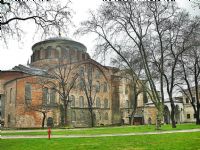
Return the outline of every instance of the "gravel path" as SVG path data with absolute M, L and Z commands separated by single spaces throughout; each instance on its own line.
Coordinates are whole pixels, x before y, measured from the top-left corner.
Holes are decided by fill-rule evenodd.
M 147 135 L 164 134 L 179 133 L 196 132 L 200 132 L 200 129 L 190 129 L 188 130 L 182 130 L 166 131 L 149 132 L 137 133 L 129 133 L 113 134 L 106 134 L 90 135 L 51 135 L 51 138 L 84 138 L 101 137 L 106 137 L 121 136 L 125 136 L 142 135 Z M 20 139 L 27 138 L 47 138 L 47 135 L 31 135 L 33 136 L 27 135 L 18 135 L 16 136 L 1 136 L 0 138 L 3 139 L 17 139 L 22 138 Z

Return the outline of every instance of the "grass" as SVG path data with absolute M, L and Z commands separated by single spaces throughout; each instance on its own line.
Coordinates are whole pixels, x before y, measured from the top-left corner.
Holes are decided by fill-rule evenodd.
M 200 149 L 199 145 L 200 137 L 200 132 L 194 132 L 192 133 L 175 133 L 171 134 L 153 135 L 128 136 L 116 137 L 109 137 L 87 138 L 70 138 L 65 139 L 65 138 L 47 140 L 49 139 L 14 139 L 0 140 L 0 149 L 5 150 L 53 150 L 57 149 L 78 150 L 114 150 L 112 149 L 121 150 L 144 150 L 148 149 L 157 150 L 186 150 L 184 149 L 191 150 L 196 150 Z
M 154 125 L 148 126 L 149 125 L 144 125 L 142 126 L 130 126 L 112 127 L 93 128 L 79 129 L 66 129 L 60 130 L 58 131 L 53 129 L 52 131 L 52 135 L 86 135 L 105 134 L 117 134 L 122 133 L 141 132 L 151 132 L 156 131 Z M 181 124 L 176 126 L 178 127 L 176 128 L 172 128 L 171 125 L 163 125 L 159 131 L 179 130 L 190 129 L 200 129 L 200 126 L 193 124 Z M 15 132 L 11 132 L 7 133 L 3 132 L 1 134 L 2 136 L 9 135 L 47 135 L 47 129 L 45 129 L 40 132 L 36 131 L 26 132 L 19 132 L 21 131 Z

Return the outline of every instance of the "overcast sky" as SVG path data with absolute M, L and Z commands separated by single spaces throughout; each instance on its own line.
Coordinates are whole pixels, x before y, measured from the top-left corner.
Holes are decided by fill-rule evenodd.
M 40 41 L 36 38 L 34 39 L 32 38 L 34 33 L 33 30 L 30 30 L 30 24 L 28 23 L 24 23 L 24 28 L 26 33 L 21 41 L 18 43 L 17 39 L 11 39 L 8 43 L 8 48 L 4 47 L 1 40 L 0 43 L 0 70 L 6 70 L 11 69 L 15 66 L 19 64 L 26 64 L 32 53 L 32 52 L 31 48 L 33 44 Z M 78 27 L 80 22 L 86 19 L 87 19 L 89 9 L 96 9 L 102 3 L 106 3 L 101 1 L 103 0 L 72 0 L 72 4 L 71 6 L 75 13 L 73 17 L 73 21 L 76 26 Z M 87 50 L 90 55 L 92 55 L 92 51 L 94 48 L 95 43 L 94 42 L 94 37 L 90 36 L 78 37 L 72 37 L 72 32 L 67 36 L 82 43 L 86 46 L 88 50 Z M 200 14 L 200 10 L 198 9 L 194 10 L 191 6 L 191 2 L 188 1 L 190 0 L 175 0 L 178 2 L 179 6 L 185 8 L 191 12 L 193 14 Z M 62 35 L 63 37 L 67 35 Z

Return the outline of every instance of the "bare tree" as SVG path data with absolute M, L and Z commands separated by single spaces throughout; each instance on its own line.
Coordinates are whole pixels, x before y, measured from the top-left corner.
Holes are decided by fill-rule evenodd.
M 97 82 L 96 78 L 97 72 L 95 75 L 94 69 L 98 69 L 95 71 L 98 71 L 100 77 L 100 74 L 106 79 L 105 75 L 101 67 L 96 64 L 97 63 L 92 61 L 94 60 L 89 60 L 80 65 L 79 75 L 80 85 L 80 89 L 83 90 L 87 100 L 87 107 L 90 114 L 91 126 L 92 127 L 96 126 L 95 125 L 95 119 L 94 106 L 98 92 L 100 92 L 100 82 Z M 85 67 L 85 69 L 82 68 L 83 64 Z M 87 71 L 84 71 L 85 70 Z
M 0 39 L 4 40 L 5 44 L 9 38 L 16 36 L 20 41 L 23 31 L 24 31 L 22 22 L 30 20 L 34 22 L 30 22 L 36 27 L 36 32 L 41 34 L 42 32 L 42 37 L 49 35 L 57 35 L 61 33 L 61 32 L 66 33 L 68 29 L 68 25 L 71 24 L 71 16 L 72 11 L 69 7 L 69 5 L 70 1 L 65 1 L 62 5 L 57 1 L 22 1 L 4 0 L 0 0 L 0 28 L 1 26 L 0 35 Z
M 136 50 L 140 54 L 144 70 L 146 77 L 150 86 L 150 91 L 144 84 L 142 88 L 146 88 L 153 102 L 158 110 L 158 122 L 161 122 L 162 114 L 162 102 L 156 88 L 155 82 L 154 82 L 148 61 L 148 56 L 145 41 L 146 43 L 146 37 L 152 23 L 152 16 L 149 12 L 147 7 L 146 2 L 131 2 L 121 3 L 115 2 L 117 3 L 108 3 L 101 6 L 98 11 L 96 16 L 94 12 L 90 12 L 91 16 L 91 19 L 86 21 L 82 23 L 82 28 L 77 32 L 81 32 L 82 34 L 91 33 L 95 33 L 98 37 L 99 41 L 101 41 L 101 44 L 99 44 L 102 48 L 97 50 L 105 51 L 112 50 L 118 54 L 123 60 L 130 69 L 132 78 L 138 85 L 142 83 L 138 83 L 139 78 L 131 66 L 129 61 L 125 58 L 121 52 L 128 46 L 132 46 L 132 51 Z M 159 128 L 160 124 L 156 127 Z
M 200 69 L 200 64 L 199 41 L 200 43 L 198 36 L 199 38 L 200 28 L 200 23 L 198 18 L 195 18 L 195 19 L 191 21 L 190 25 L 187 30 L 191 29 L 194 31 L 192 35 L 187 39 L 188 43 L 182 46 L 182 49 L 185 49 L 185 52 L 182 54 L 179 62 L 181 67 L 180 71 L 182 72 L 182 78 L 181 78 L 184 82 L 186 84 L 180 84 L 178 85 L 185 96 L 187 97 L 191 104 L 193 108 L 194 112 L 196 116 L 196 124 L 200 124 L 200 108 L 199 95 L 199 91 Z M 184 85 L 186 85 L 187 89 L 187 90 L 184 89 Z M 196 100 L 193 98 L 196 97 Z
M 75 82 L 79 75 L 78 74 L 76 68 L 77 70 L 76 64 L 74 64 L 67 62 L 66 61 L 64 58 L 61 58 L 56 65 L 48 69 L 48 74 L 49 78 L 44 82 L 46 83 L 45 85 L 55 90 L 59 95 L 61 102 L 62 102 L 60 106 L 61 116 L 63 116 L 64 117 L 60 119 L 63 120 L 64 125 L 68 124 L 67 123 L 67 109 L 69 105 L 70 102 L 69 95 L 75 83 Z
M 167 93 L 170 101 L 171 107 L 171 113 L 172 127 L 174 128 L 176 127 L 175 114 L 175 105 L 173 99 L 173 95 L 175 87 L 178 77 L 177 71 L 178 67 L 178 62 L 180 55 L 186 50 L 181 48 L 182 46 L 187 44 L 188 39 L 194 30 L 188 30 L 187 36 L 183 37 L 188 27 L 189 19 L 189 15 L 188 13 L 178 9 L 174 4 L 159 5 L 159 7 L 157 3 L 150 3 L 149 6 L 150 10 L 153 15 L 153 22 L 154 26 L 153 30 L 158 35 L 150 38 L 149 43 L 150 47 L 148 48 L 151 50 L 150 54 L 152 62 L 159 75 L 160 81 L 161 97 L 164 104 L 164 84 L 166 85 Z

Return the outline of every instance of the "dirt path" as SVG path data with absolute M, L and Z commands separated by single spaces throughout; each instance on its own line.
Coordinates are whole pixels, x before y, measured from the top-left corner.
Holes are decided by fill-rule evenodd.
M 137 133 L 129 133 L 113 134 L 106 134 L 90 135 L 52 135 L 51 138 L 85 138 L 100 137 L 104 137 L 121 136 L 125 136 L 142 135 L 147 135 L 164 134 L 179 133 L 196 132 L 200 132 L 200 129 L 190 129 L 188 130 L 182 130 L 166 131 L 149 132 Z M 32 135 L 34 136 L 26 135 L 19 135 L 17 136 L 1 136 L 0 138 L 3 139 L 11 139 L 28 138 L 47 138 L 47 135 Z

